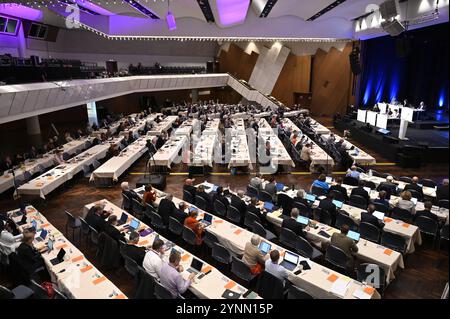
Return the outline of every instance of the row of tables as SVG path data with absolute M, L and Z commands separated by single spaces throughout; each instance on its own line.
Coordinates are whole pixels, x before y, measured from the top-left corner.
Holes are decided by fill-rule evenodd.
M 229 146 L 229 151 L 231 152 L 229 160 L 228 168 L 237 167 L 248 167 L 253 170 L 253 167 L 249 147 L 247 140 L 247 136 L 244 121 L 241 117 L 237 119 L 233 119 L 233 125 L 230 132 L 231 136 L 227 133 L 226 138 L 230 137 Z
M 258 123 L 258 134 L 260 141 L 264 140 L 264 142 L 269 141 L 271 145 L 271 152 L 270 159 L 272 168 L 278 165 L 285 165 L 295 167 L 295 165 L 292 159 L 279 138 L 267 121 L 268 120 L 261 118 Z M 265 145 L 260 145 L 261 150 Z
M 34 244 L 36 249 L 41 249 L 46 246 L 49 238 L 53 238 L 54 242 L 54 250 L 42 253 L 42 257 L 49 273 L 52 281 L 65 296 L 71 299 L 127 299 L 124 293 L 99 271 L 83 254 L 78 248 L 74 245 L 36 209 L 32 206 L 26 206 L 27 218 L 27 224 L 18 227 L 21 232 L 25 229 L 30 227 L 33 220 L 37 222 L 37 237 L 44 228 L 48 233 L 46 240 Z M 51 260 L 55 259 L 61 248 L 66 251 L 63 262 L 53 265 Z M 22 217 L 18 210 L 7 212 L 16 224 Z

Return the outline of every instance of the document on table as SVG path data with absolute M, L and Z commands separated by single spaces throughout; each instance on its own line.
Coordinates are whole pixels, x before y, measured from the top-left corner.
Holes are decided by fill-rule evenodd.
M 335 280 L 330 290 L 332 293 L 342 297 L 345 297 L 347 291 L 349 287 L 350 281 L 343 278 L 337 278 L 339 279 Z
M 360 289 L 356 289 L 353 294 L 353 296 L 359 299 L 371 299 L 372 297 L 372 296 L 366 293 L 362 290 Z

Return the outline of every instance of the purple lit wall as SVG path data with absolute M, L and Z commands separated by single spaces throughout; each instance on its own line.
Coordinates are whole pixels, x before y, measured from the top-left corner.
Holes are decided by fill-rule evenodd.
M 16 3 L 3 3 L 5 4 L 0 4 L 0 13 L 20 18 L 39 22 L 42 21 L 43 16 L 43 12 L 37 9 L 21 5 L 17 5 Z
M 225 26 L 227 26 L 242 22 L 244 21 L 247 15 L 248 10 L 250 2 L 250 0 L 216 0 L 217 8 L 219 16 L 220 23 Z
M 102 15 L 111 15 L 115 14 L 87 0 L 71 0 L 86 8 L 98 13 Z

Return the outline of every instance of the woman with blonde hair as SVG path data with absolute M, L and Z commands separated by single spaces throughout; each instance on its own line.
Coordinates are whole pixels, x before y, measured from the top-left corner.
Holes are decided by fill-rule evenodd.
M 408 211 L 412 214 L 415 214 L 415 205 L 413 201 L 411 200 L 412 196 L 411 192 L 407 191 L 403 191 L 400 195 L 401 198 L 400 198 L 396 204 L 396 207 L 407 210 Z

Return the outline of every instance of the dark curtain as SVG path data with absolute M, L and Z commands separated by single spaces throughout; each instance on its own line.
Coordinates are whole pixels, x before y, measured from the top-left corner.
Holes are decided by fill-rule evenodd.
M 405 32 L 397 37 L 386 36 L 363 41 L 361 48 L 361 60 L 363 68 L 361 79 L 359 97 L 359 105 L 369 107 L 378 102 L 390 102 L 394 97 L 399 101 L 406 99 L 412 104 L 416 106 L 423 100 L 428 109 L 448 109 L 449 87 L 448 71 L 449 65 L 449 44 L 448 40 L 449 24 L 445 23 L 433 26 Z

